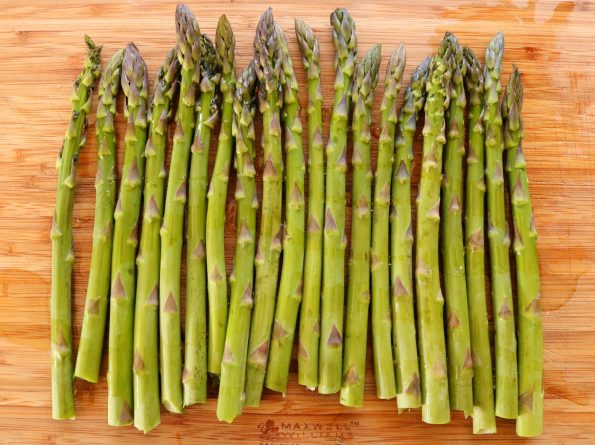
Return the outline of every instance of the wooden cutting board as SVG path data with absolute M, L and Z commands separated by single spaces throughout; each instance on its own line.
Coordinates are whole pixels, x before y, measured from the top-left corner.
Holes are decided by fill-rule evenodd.
M 71 84 L 84 62 L 83 32 L 104 46 L 103 61 L 129 41 L 136 41 L 153 76 L 168 49 L 174 45 L 174 2 L 106 1 L 62 1 L 56 2 L 3 0 L 0 14 L 0 342 L 0 443 L 242 443 L 262 444 L 365 443 L 459 443 L 472 440 L 505 443 L 515 440 L 514 421 L 498 420 L 498 435 L 487 437 L 472 437 L 470 420 L 455 412 L 451 425 L 433 426 L 422 424 L 419 411 L 397 414 L 394 401 L 377 401 L 370 361 L 366 383 L 366 400 L 364 409 L 347 409 L 338 404 L 338 395 L 322 396 L 297 386 L 294 361 L 287 397 L 266 391 L 260 409 L 248 409 L 231 427 L 216 421 L 214 389 L 206 406 L 192 406 L 182 415 L 162 414 L 162 425 L 145 437 L 132 427 L 116 429 L 106 425 L 105 362 L 101 382 L 95 385 L 77 381 L 77 421 L 51 421 L 49 338 L 50 250 L 49 230 L 56 189 L 55 159 L 69 115 Z M 378 109 L 386 60 L 399 41 L 407 43 L 407 73 L 436 48 L 445 31 L 451 31 L 480 55 L 496 31 L 506 32 L 505 80 L 514 62 L 519 66 L 525 78 L 525 149 L 539 235 L 545 338 L 545 433 L 538 441 L 545 443 L 593 443 L 595 432 L 595 122 L 594 2 L 588 1 L 505 1 L 494 3 L 460 1 L 344 2 L 356 20 L 361 53 L 375 42 L 383 43 L 383 60 L 374 116 L 374 136 L 378 135 Z M 96 147 L 92 112 L 88 143 L 81 154 L 75 212 L 76 261 L 73 317 L 75 345 L 78 341 L 89 264 L 93 218 Z M 321 46 L 326 122 L 331 104 L 334 54 L 327 16 L 338 5 L 328 1 L 304 2 L 296 0 L 273 3 L 275 17 L 286 29 L 302 90 L 305 80 L 294 35 L 293 17 L 302 17 L 316 30 Z M 238 72 L 251 58 L 254 28 L 267 3 L 219 0 L 190 3 L 204 32 L 213 35 L 219 15 L 226 13 L 236 32 Z M 226 252 L 229 266 L 233 255 L 235 206 L 229 202 Z M 419 160 L 419 137 L 415 157 Z

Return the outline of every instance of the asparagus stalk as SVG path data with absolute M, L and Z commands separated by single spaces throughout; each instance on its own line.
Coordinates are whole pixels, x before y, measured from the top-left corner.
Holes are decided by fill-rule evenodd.
M 484 140 L 482 114 L 484 81 L 481 65 L 471 50 L 465 47 L 463 52 L 467 66 L 465 77 L 465 86 L 468 99 L 468 142 L 465 201 L 465 230 L 466 248 L 465 267 L 467 278 L 467 292 L 469 308 L 471 339 L 471 348 L 473 355 L 473 434 L 490 434 L 496 432 L 492 368 L 486 304 L 484 254 L 485 247 L 484 234 L 484 197 L 485 193 L 484 170 Z
M 395 130 L 397 122 L 397 99 L 401 86 L 401 81 L 406 61 L 405 47 L 401 43 L 392 54 L 387 65 L 384 94 L 381 106 L 381 133 L 378 143 L 378 154 L 374 188 L 371 264 L 372 292 L 372 333 L 375 377 L 377 397 L 381 399 L 390 399 L 395 397 L 397 392 L 395 376 L 395 370 L 391 339 L 391 313 L 389 289 L 389 209 L 391 190 L 391 181 L 395 142 Z
M 297 40 L 302 56 L 302 64 L 307 73 L 308 121 L 308 203 L 304 271 L 304 281 L 299 330 L 298 365 L 298 383 L 314 391 L 318 384 L 318 356 L 320 332 L 320 292 L 321 288 L 323 239 L 322 228 L 324 216 L 324 157 L 322 133 L 322 103 L 323 99 L 320 81 L 320 54 L 318 41 L 312 29 L 301 20 L 296 18 L 295 27 Z
M 225 15 L 219 19 L 216 35 L 216 50 L 217 60 L 222 68 L 220 87 L 222 95 L 221 116 L 221 121 L 216 158 L 208 194 L 208 203 L 206 217 L 206 255 L 209 311 L 208 346 L 208 372 L 216 376 L 220 376 L 227 321 L 227 308 L 228 304 L 224 238 L 225 218 L 225 210 L 233 142 L 232 134 L 233 104 L 235 89 L 235 67 L 234 62 L 235 40 L 231 26 Z
M 280 109 L 283 99 L 281 84 L 282 56 L 279 45 L 271 8 L 268 8 L 262 16 L 257 27 L 254 43 L 255 59 L 255 69 L 258 80 L 258 93 L 259 107 L 263 117 L 263 147 L 265 163 L 263 174 L 263 192 L 259 242 L 255 259 L 256 269 L 256 279 L 254 309 L 250 333 L 246 379 L 246 396 L 245 405 L 250 406 L 259 406 L 267 365 L 271 331 L 275 308 L 275 301 L 282 236 L 281 219 L 283 166 L 280 115 Z
M 248 346 L 248 338 L 246 334 L 249 330 L 253 303 L 254 263 L 256 228 L 256 215 L 258 204 L 256 192 L 254 158 L 254 117 L 256 105 L 254 90 L 256 83 L 256 76 L 251 62 L 237 80 L 234 104 L 233 134 L 236 142 L 235 155 L 238 179 L 235 197 L 237 204 L 237 224 L 236 251 L 234 261 L 234 273 L 230 276 L 231 290 L 230 310 L 221 371 L 221 375 L 217 405 L 217 416 L 219 420 L 230 423 L 241 413 Z
M 116 110 L 116 100 L 120 87 L 121 66 L 124 54 L 123 49 L 114 54 L 108 63 L 99 86 L 96 125 L 96 133 L 98 152 L 97 161 L 96 196 L 93 244 L 85 308 L 74 376 L 94 383 L 98 381 L 102 355 L 110 280 L 114 208 L 116 199 L 116 172 L 115 159 L 116 139 L 114 121 Z
M 504 139 L 507 152 L 507 167 L 514 228 L 514 249 L 516 262 L 518 297 L 519 329 L 518 333 L 519 349 L 519 412 L 516 423 L 517 435 L 524 437 L 534 437 L 543 433 L 543 338 L 540 301 L 540 287 L 539 266 L 537 252 L 537 233 L 535 227 L 525 162 L 521 142 L 523 134 L 523 128 L 521 115 L 523 90 L 522 79 L 519 71 L 515 66 L 506 88 L 505 97 L 502 104 L 502 112 L 504 120 Z
M 449 107 L 447 111 L 446 123 L 447 131 L 444 152 L 444 171 L 442 186 L 440 237 L 440 245 L 442 257 L 447 321 L 446 326 L 448 349 L 448 365 L 450 404 L 452 409 L 463 411 L 465 417 L 472 414 L 473 404 L 472 384 L 473 370 L 473 361 L 471 351 L 465 272 L 463 232 L 461 209 L 462 203 L 462 166 L 464 151 L 464 116 L 466 101 L 463 80 L 466 70 L 462 50 L 455 36 L 446 32 L 443 45 L 448 45 L 452 54 L 451 62 L 452 76 Z
M 484 79 L 485 84 L 484 99 L 484 114 L 486 161 L 488 230 L 491 275 L 491 286 L 495 331 L 496 383 L 496 416 L 513 419 L 517 417 L 518 405 L 517 352 L 509 259 L 510 240 L 505 213 L 503 165 L 502 119 L 499 103 L 501 87 L 501 73 L 504 44 L 503 33 L 498 33 L 491 42 L 485 52 Z
M 436 424 L 449 423 L 450 417 L 445 340 L 443 322 L 443 309 L 444 301 L 440 286 L 438 245 L 439 237 L 440 207 L 440 190 L 443 146 L 445 142 L 445 111 L 448 107 L 451 72 L 451 57 L 450 48 L 446 47 L 442 53 L 432 59 L 427 85 L 427 99 L 425 105 L 425 118 L 422 165 L 417 202 L 417 219 L 416 269 L 415 273 L 417 293 L 419 340 L 421 365 L 422 401 L 422 418 L 424 422 Z
M 174 136 L 163 220 L 161 231 L 160 292 L 160 332 L 161 386 L 162 403 L 171 412 L 181 412 L 183 401 L 181 379 L 182 375 L 180 315 L 180 287 L 181 261 L 188 167 L 190 148 L 193 137 L 196 113 L 195 104 L 200 79 L 201 35 L 198 23 L 189 8 L 184 5 L 178 5 L 176 12 L 176 29 L 178 37 L 177 57 L 181 67 L 180 95 L 176 115 L 176 128 Z
M 352 161 L 353 169 L 352 196 L 353 205 L 351 232 L 351 249 L 349 263 L 349 271 L 348 294 L 343 365 L 343 378 L 340 399 L 340 403 L 346 406 L 357 407 L 363 406 L 369 305 L 370 299 L 371 200 L 372 175 L 370 159 L 371 136 L 370 132 L 371 116 L 371 108 L 373 104 L 373 93 L 377 83 L 381 52 L 380 44 L 369 49 L 357 67 L 351 93 L 354 106 L 352 119 L 353 147 Z
M 411 176 L 413 156 L 413 142 L 419 113 L 423 109 L 426 95 L 425 88 L 431 58 L 426 58 L 414 71 L 404 95 L 403 105 L 399 113 L 395 141 L 396 151 L 392 175 L 391 208 L 391 287 L 393 343 L 394 358 L 396 363 L 397 405 L 400 410 L 421 407 L 420 373 L 419 369 L 413 297 L 413 278 L 412 255 L 413 240 L 411 210 Z
M 158 303 L 160 247 L 159 229 L 161 224 L 164 200 L 165 172 L 165 161 L 168 124 L 172 114 L 172 101 L 175 94 L 180 67 L 176 57 L 175 48 L 168 52 L 164 64 L 156 75 L 155 89 L 149 117 L 149 135 L 145 150 L 145 164 L 144 205 L 139 251 L 136 262 L 137 266 L 137 281 L 134 326 L 134 358 L 133 362 L 134 426 L 146 433 L 160 424 L 159 366 L 158 359 Z
M 336 55 L 335 60 L 336 76 L 334 85 L 335 91 L 326 156 L 327 163 L 323 260 L 323 283 L 321 317 L 321 333 L 319 351 L 319 392 L 323 394 L 337 393 L 341 389 L 342 375 L 343 316 L 344 296 L 344 260 L 346 244 L 345 227 L 345 180 L 347 167 L 346 160 L 348 121 L 351 100 L 349 90 L 354 72 L 355 60 L 357 53 L 357 40 L 355 32 L 355 23 L 346 9 L 338 8 L 330 16 Z
M 145 148 L 147 138 L 148 90 L 148 76 L 146 66 L 136 46 L 132 43 L 127 46 L 122 65 L 121 85 L 126 99 L 125 115 L 127 119 L 124 162 L 119 194 L 114 214 L 115 223 L 112 254 L 109 337 L 109 348 L 107 381 L 108 391 L 108 424 L 114 426 L 127 425 L 133 423 L 133 337 L 135 293 L 136 289 L 135 261 L 138 243 L 138 225 L 141 208 L 144 176 Z
M 186 235 L 187 252 L 186 261 L 186 304 L 185 337 L 185 356 L 182 382 L 184 391 L 184 406 L 206 402 L 207 392 L 207 288 L 205 248 L 205 228 L 208 173 L 208 161 L 211 133 L 219 117 L 219 106 L 217 98 L 217 88 L 219 83 L 221 67 L 217 61 L 215 49 L 210 38 L 203 34 L 201 38 L 201 69 L 200 97 L 196 105 L 196 120 L 194 140 L 191 149 L 191 161 L 188 185 L 188 205 Z
M 72 112 L 56 164 L 58 172 L 58 183 L 56 195 L 56 206 L 51 230 L 52 254 L 51 317 L 51 347 L 52 417 L 57 420 L 75 418 L 72 360 L 72 328 L 71 324 L 72 284 L 72 271 L 74 262 L 72 224 L 72 217 L 74 202 L 74 191 L 76 183 L 76 168 L 80 149 L 84 145 L 87 125 L 86 117 L 91 108 L 92 94 L 92 87 L 100 72 L 100 61 L 101 47 L 96 46 L 87 35 L 85 40 L 89 53 L 83 69 L 74 84 L 71 100 L 72 104 Z
M 286 231 L 283 243 L 284 256 L 271 341 L 270 357 L 265 382 L 266 387 L 285 394 L 289 373 L 289 368 L 298 313 L 302 295 L 303 281 L 305 216 L 304 183 L 305 168 L 302 144 L 302 127 L 300 117 L 300 106 L 298 98 L 298 85 L 293 68 L 286 37 L 282 28 L 276 24 L 276 33 L 281 52 L 282 61 L 284 101 L 282 117 L 285 131 L 286 172 L 285 201 Z

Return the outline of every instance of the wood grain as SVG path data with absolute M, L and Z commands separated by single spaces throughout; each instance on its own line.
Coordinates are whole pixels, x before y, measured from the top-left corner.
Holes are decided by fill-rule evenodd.
M 71 423 L 51 421 L 49 339 L 50 250 L 49 229 L 54 203 L 56 177 L 54 162 L 68 118 L 70 87 L 84 60 L 83 32 L 104 46 L 104 63 L 113 52 L 133 39 L 138 45 L 153 75 L 175 39 L 173 16 L 175 2 L 75 1 L 56 2 L 3 0 L 0 12 L 0 129 L 0 443 L 209 443 L 287 444 L 292 443 L 411 443 L 485 441 L 506 444 L 515 441 L 514 422 L 498 420 L 498 434 L 491 437 L 472 437 L 470 420 L 457 413 L 449 426 L 424 426 L 417 411 L 397 415 L 394 401 L 376 401 L 371 362 L 368 367 L 365 408 L 357 411 L 339 406 L 338 396 L 321 396 L 297 386 L 294 361 L 287 398 L 267 391 L 260 409 L 250 409 L 230 427 L 216 422 L 214 390 L 206 406 L 193 406 L 183 415 L 162 414 L 162 425 L 146 437 L 132 428 L 107 428 L 105 370 L 99 385 L 77 382 L 77 420 Z M 507 80 L 512 61 L 520 67 L 525 79 L 525 147 L 539 237 L 545 336 L 545 433 L 536 443 L 592 443 L 595 432 L 595 139 L 595 64 L 592 59 L 595 4 L 590 1 L 471 1 L 387 2 L 344 2 L 356 20 L 361 53 L 377 41 L 383 44 L 382 75 L 391 51 L 400 40 L 408 46 L 407 75 L 436 46 L 447 29 L 481 55 L 492 35 L 501 29 L 506 35 L 505 76 Z M 75 343 L 78 339 L 89 265 L 93 216 L 96 149 L 91 124 L 89 142 L 81 154 L 75 213 L 75 301 L 73 312 Z M 320 40 L 326 116 L 328 122 L 333 74 L 333 52 L 328 19 L 335 2 L 287 0 L 273 3 L 275 17 L 286 29 L 303 94 L 304 78 L 293 31 L 293 17 L 300 16 L 313 26 Z M 251 58 L 254 29 L 265 2 L 217 1 L 190 2 L 204 32 L 213 35 L 219 14 L 226 13 L 237 35 L 238 70 Z M 232 261 L 235 205 L 228 206 L 227 262 Z M 375 99 L 374 130 L 378 136 L 380 86 Z M 419 138 L 415 156 L 419 160 Z

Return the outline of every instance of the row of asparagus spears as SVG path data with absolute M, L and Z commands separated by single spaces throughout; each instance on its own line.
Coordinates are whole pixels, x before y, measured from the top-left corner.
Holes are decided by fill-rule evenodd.
M 319 44 L 312 29 L 296 18 L 295 30 L 307 79 L 308 202 L 306 207 L 305 169 L 298 87 L 284 30 L 274 21 L 270 7 L 262 16 L 256 30 L 253 61 L 236 78 L 234 34 L 225 15 L 220 18 L 214 42 L 202 33 L 192 11 L 182 4 L 176 10 L 177 45 L 168 54 L 156 77 L 153 98 L 149 103 L 148 72 L 137 48 L 132 44 L 112 55 L 99 82 L 96 130 L 98 153 L 95 220 L 90 274 L 76 366 L 72 369 L 71 299 L 73 262 L 71 225 L 78 154 L 85 143 L 86 117 L 91 110 L 92 88 L 100 73 L 100 49 L 88 38 L 89 57 L 74 86 L 72 115 L 57 164 L 59 180 L 52 234 L 52 391 L 54 419 L 75 418 L 73 377 L 98 382 L 106 323 L 109 314 L 108 424 L 133 425 L 147 433 L 160 423 L 160 406 L 179 414 L 185 406 L 206 402 L 208 374 L 219 383 L 217 418 L 230 423 L 247 406 L 258 406 L 264 387 L 285 394 L 298 319 L 298 383 L 324 394 L 339 393 L 342 405 L 363 406 L 368 317 L 370 309 L 377 398 L 396 399 L 399 410 L 421 408 L 426 423 L 449 423 L 451 408 L 473 417 L 473 433 L 495 433 L 495 417 L 516 419 L 519 436 L 539 436 L 543 426 L 543 353 L 535 227 L 522 148 L 522 80 L 516 66 L 500 102 L 503 38 L 499 33 L 488 45 L 483 66 L 469 48 L 462 48 L 454 35 L 447 32 L 437 52 L 416 67 L 398 107 L 406 56 L 403 44 L 392 53 L 386 68 L 376 171 L 371 170 L 371 114 L 381 57 L 380 45 L 373 46 L 359 61 L 355 23 L 346 9 L 335 9 L 330 18 L 336 54 L 333 104 L 325 156 L 322 132 L 322 97 Z M 236 173 L 236 249 L 230 277 L 225 268 L 224 235 L 228 182 L 233 169 Z M 423 148 L 414 241 L 411 199 L 414 136 L 423 116 Z M 125 153 L 119 193 L 116 189 L 116 99 L 121 90 L 125 98 Z M 353 140 L 349 272 L 345 287 L 347 141 L 350 125 Z M 492 364 L 485 286 L 484 259 L 486 219 L 495 332 L 495 368 Z M 516 266 L 518 322 L 516 329 L 509 260 L 510 237 L 506 219 L 506 202 L 512 204 Z M 262 114 L 262 198 L 256 196 L 255 108 Z M 186 243 L 186 316 L 184 330 L 180 316 L 183 239 Z M 209 145 L 215 128 L 219 129 L 215 162 L 208 182 Z M 164 167 L 171 119 L 175 127 L 169 172 Z M 506 199 L 505 171 L 510 195 Z

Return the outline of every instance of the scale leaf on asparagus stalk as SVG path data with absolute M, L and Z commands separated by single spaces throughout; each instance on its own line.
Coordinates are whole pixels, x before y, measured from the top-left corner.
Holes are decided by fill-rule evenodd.
M 68 126 L 56 163 L 58 174 L 58 181 L 55 210 L 51 229 L 52 251 L 52 272 L 50 310 L 51 314 L 51 374 L 52 396 L 52 418 L 58 420 L 75 418 L 72 355 L 72 273 L 74 262 L 72 224 L 72 219 L 76 181 L 76 170 L 79 153 L 86 140 L 87 116 L 91 109 L 92 97 L 92 88 L 101 70 L 100 61 L 101 49 L 86 35 L 85 40 L 89 53 L 83 69 L 74 83 L 71 99 L 72 109 Z
M 97 163 L 95 216 L 93 234 L 93 242 L 85 308 L 74 376 L 94 383 L 98 382 L 102 356 L 109 294 L 114 219 L 114 210 L 117 192 L 116 187 L 116 136 L 115 132 L 116 98 L 120 89 L 121 66 L 124 55 L 124 48 L 114 54 L 107 65 L 99 85 L 96 125 L 97 151 Z
M 184 218 L 187 190 L 188 166 L 196 116 L 195 105 L 200 81 L 201 35 L 198 23 L 190 9 L 184 5 L 178 5 L 176 12 L 176 30 L 178 38 L 177 55 L 181 68 L 180 94 L 175 118 L 176 128 L 174 135 L 162 227 L 160 231 L 161 239 L 160 290 L 159 294 L 160 312 L 159 322 L 160 328 L 161 391 L 163 404 L 168 411 L 179 413 L 183 408 L 181 323 L 180 318 L 180 287 Z

